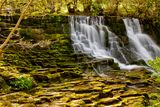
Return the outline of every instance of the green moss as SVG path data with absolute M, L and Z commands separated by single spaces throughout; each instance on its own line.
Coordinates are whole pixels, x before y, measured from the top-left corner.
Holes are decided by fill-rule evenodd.
M 111 66 L 110 64 L 111 68 L 112 68 L 116 70 L 120 70 L 120 68 L 118 64 L 119 63 L 113 63 Z
M 155 57 L 157 58 L 153 60 L 149 60 L 148 62 L 151 67 L 158 73 L 160 72 L 160 65 L 159 67 L 160 63 L 160 58 L 159 57 Z
M 51 81 L 56 82 L 60 82 L 62 79 L 60 73 L 56 73 L 54 74 L 50 74 Z
M 32 29 L 20 29 L 19 33 L 20 33 L 21 38 L 28 39 L 32 39 Z
M 157 93 L 150 93 L 149 95 L 150 101 L 150 105 L 155 107 L 159 107 L 160 105 L 159 101 L 160 99 L 160 95 Z
M 35 29 L 31 28 L 27 28 L 25 29 L 21 29 L 20 28 L 19 33 L 22 39 L 23 38 L 24 40 L 28 40 L 37 41 L 44 40 L 45 39 L 45 35 L 43 35 L 43 31 L 44 33 L 43 29 Z
M 13 107 L 11 103 L 12 102 L 7 101 L 3 100 L 5 101 L 0 101 L 0 107 Z

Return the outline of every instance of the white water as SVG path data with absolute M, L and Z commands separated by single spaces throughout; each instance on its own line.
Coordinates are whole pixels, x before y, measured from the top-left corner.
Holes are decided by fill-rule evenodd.
M 92 57 L 98 59 L 113 58 L 115 62 L 117 62 L 119 65 L 121 69 L 128 69 L 128 70 L 139 67 L 143 67 L 142 66 L 132 65 L 125 65 L 130 63 L 129 62 L 127 58 L 127 55 L 122 51 L 125 49 L 127 50 L 122 43 L 122 46 L 120 46 L 120 41 L 121 43 L 122 42 L 114 33 L 110 31 L 108 27 L 104 25 L 104 21 L 103 17 L 76 16 L 72 16 L 70 17 L 71 29 L 71 39 L 73 42 L 73 46 L 75 53 L 82 53 L 86 54 L 90 57 Z M 152 59 L 160 53 L 158 46 L 152 41 L 148 35 L 142 33 L 140 25 L 138 20 L 136 19 L 131 20 L 129 19 L 124 19 L 125 27 L 126 25 L 127 35 L 129 39 L 131 49 L 127 49 L 129 50 L 133 50 L 133 54 L 134 52 L 138 58 L 138 59 L 142 59 L 146 61 L 146 62 L 151 59 Z M 153 50 L 156 52 L 151 52 L 151 50 Z M 105 42 L 108 41 L 108 43 Z
M 155 57 L 160 56 L 160 49 L 154 42 L 147 34 L 142 33 L 141 27 L 138 19 L 132 18 L 134 19 L 125 18 L 127 19 L 123 19 L 126 29 L 128 38 L 129 38 L 130 46 L 138 55 L 139 59 L 143 59 L 147 64 L 148 60 L 153 60 Z
M 102 25 L 102 20 L 100 19 L 104 17 L 98 17 L 100 18 L 93 20 L 95 19 L 88 20 L 91 18 L 89 17 L 78 16 L 76 17 L 71 17 L 71 40 L 73 41 L 73 45 L 72 43 L 75 52 L 78 53 L 84 53 L 88 55 L 89 56 L 99 59 L 110 58 L 109 53 L 106 49 L 105 44 L 105 33 L 100 26 Z

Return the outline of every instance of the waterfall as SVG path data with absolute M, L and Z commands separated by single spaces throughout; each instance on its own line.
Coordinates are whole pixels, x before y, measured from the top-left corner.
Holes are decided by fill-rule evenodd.
M 71 32 L 71 39 L 74 43 L 72 45 L 75 53 L 82 53 L 87 55 L 90 57 L 98 59 L 105 59 L 110 58 L 114 59 L 115 62 L 118 63 L 121 69 L 128 69 L 128 70 L 139 67 L 143 67 L 141 66 L 133 65 L 129 65 L 130 63 L 130 57 L 134 60 L 142 59 L 146 61 L 146 62 L 149 60 L 154 58 L 155 56 L 160 55 L 160 52 L 158 47 L 148 35 L 142 33 L 142 31 L 138 20 L 136 19 L 131 20 L 129 19 L 125 19 L 123 20 L 125 24 L 126 29 L 129 40 L 130 45 L 129 48 L 125 46 L 124 46 L 123 42 L 119 39 L 117 35 L 112 32 L 111 31 L 108 27 L 104 25 L 104 18 L 101 16 L 97 17 L 83 16 L 71 16 L 70 18 Z M 130 54 L 125 54 L 128 52 Z M 132 55 L 134 56 L 129 56 Z
M 138 19 L 132 18 L 133 19 L 125 18 L 127 19 L 123 19 L 126 29 L 128 38 L 129 38 L 129 41 L 131 50 L 133 50 L 136 54 L 137 52 L 137 55 L 139 59 L 143 59 L 147 64 L 148 60 L 153 60 L 155 57 L 160 56 L 160 49 L 155 43 L 149 36 L 150 35 L 145 34 L 142 32 L 140 24 Z
M 110 57 L 109 53 L 106 49 L 105 44 L 105 33 L 102 28 L 101 25 L 103 24 L 102 19 L 104 17 L 92 17 L 76 16 L 72 16 L 71 19 L 71 39 L 73 42 L 73 46 L 75 53 L 82 53 L 86 54 L 91 57 L 93 57 L 99 59 L 109 58 Z

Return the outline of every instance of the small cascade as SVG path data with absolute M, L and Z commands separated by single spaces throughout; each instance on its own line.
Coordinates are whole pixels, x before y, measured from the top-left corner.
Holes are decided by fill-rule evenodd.
M 124 46 L 124 45 L 120 38 L 112 32 L 110 31 L 108 27 L 104 25 L 104 18 L 101 16 L 97 17 L 83 16 L 72 16 L 70 17 L 71 31 L 71 39 L 73 43 L 74 52 L 78 54 L 79 53 L 87 54 L 89 57 L 97 59 L 105 59 L 110 58 L 114 59 L 114 62 L 118 63 L 121 69 L 128 69 L 128 70 L 139 67 L 143 66 L 131 65 L 130 64 L 140 60 L 144 60 L 147 64 L 148 60 L 153 60 L 155 57 L 160 56 L 160 48 L 155 43 L 148 35 L 143 33 L 138 19 L 128 19 L 130 18 L 123 19 L 126 28 L 127 36 L 129 39 L 129 46 Z
M 93 17 L 75 16 L 71 16 L 71 39 L 73 42 L 73 46 L 75 53 L 82 53 L 86 54 L 91 57 L 93 57 L 99 59 L 110 58 L 110 54 L 109 51 L 106 50 L 105 41 L 105 33 L 101 26 L 103 23 L 103 17 Z
M 127 50 L 120 39 L 114 33 L 110 31 L 108 27 L 104 25 L 104 21 L 103 17 L 98 17 L 76 16 L 72 16 L 70 17 L 71 31 L 71 39 L 73 42 L 72 46 L 73 44 L 74 52 L 77 53 L 82 53 L 86 54 L 90 57 L 98 59 L 103 59 L 110 58 L 114 59 L 114 62 L 118 63 L 121 69 L 132 69 L 139 66 L 131 65 L 125 65 L 130 63 L 129 62 L 126 56 L 128 56 L 124 53 L 124 49 L 125 51 Z
M 125 56 L 122 51 L 122 47 L 120 47 L 119 43 L 120 41 L 116 35 L 109 30 L 107 26 L 104 26 L 104 21 L 103 17 L 91 17 L 77 16 L 73 16 L 75 17 L 71 17 L 71 39 L 73 42 L 73 46 L 75 53 L 79 53 L 80 52 L 86 54 L 91 57 L 98 58 L 96 59 L 112 58 L 119 59 L 121 62 L 128 63 L 127 58 L 126 60 Z M 106 43 L 106 39 L 108 39 L 108 43 Z M 108 47 L 105 45 L 108 44 Z
M 148 60 L 153 60 L 155 57 L 160 56 L 160 49 L 148 35 L 143 33 L 141 29 L 141 27 L 138 19 L 132 18 L 133 19 L 125 18 L 127 19 L 123 19 L 126 29 L 128 38 L 129 38 L 130 48 L 130 50 L 134 51 L 134 53 L 136 53 L 138 57 L 138 59 L 143 59 L 147 64 Z
M 110 56 L 111 56 L 119 60 L 119 62 L 127 64 L 129 64 L 128 60 L 127 59 L 122 50 L 123 50 L 124 46 L 121 47 L 120 45 L 120 41 L 122 45 L 123 44 L 121 40 L 113 33 L 106 27 L 108 34 L 108 39 L 109 37 L 108 43 L 109 41 L 109 46 Z

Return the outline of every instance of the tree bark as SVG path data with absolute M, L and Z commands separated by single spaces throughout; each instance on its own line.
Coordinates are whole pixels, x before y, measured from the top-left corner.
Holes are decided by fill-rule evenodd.
M 21 14 L 14 28 L 13 28 L 4 42 L 0 47 L 0 53 L 1 55 L 2 51 L 6 46 L 9 41 L 16 30 L 20 24 L 20 23 L 25 15 L 25 14 L 27 10 L 31 4 L 33 0 L 30 0 L 30 1 L 24 9 Z

